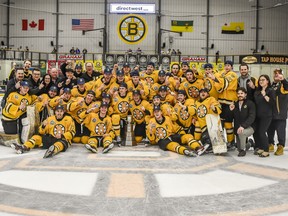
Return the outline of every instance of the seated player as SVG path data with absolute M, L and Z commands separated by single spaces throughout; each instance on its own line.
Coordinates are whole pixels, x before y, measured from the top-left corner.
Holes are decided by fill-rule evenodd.
M 51 157 L 62 151 L 66 151 L 71 144 L 72 139 L 75 134 L 75 125 L 73 119 L 69 116 L 65 114 L 64 108 L 61 104 L 55 107 L 55 115 L 48 117 L 47 120 L 43 121 L 39 129 L 39 134 L 41 135 L 36 135 L 32 136 L 29 140 L 22 145 L 16 144 L 12 144 L 11 147 L 19 154 L 26 152 L 33 148 L 37 146 L 47 150 L 43 158 Z

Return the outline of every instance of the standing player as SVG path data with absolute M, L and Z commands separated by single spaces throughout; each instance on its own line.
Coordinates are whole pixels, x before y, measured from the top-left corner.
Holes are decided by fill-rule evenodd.
M 221 73 L 216 74 L 210 73 L 207 76 L 212 80 L 215 87 L 219 93 L 218 101 L 220 102 L 222 108 L 222 112 L 220 116 L 224 123 L 224 126 L 226 130 L 228 144 L 227 148 L 233 148 L 235 144 L 235 139 L 233 129 L 233 114 L 229 107 L 233 102 L 237 100 L 237 96 L 236 92 L 237 86 L 237 75 L 233 70 L 233 62 L 229 60 L 227 60 L 224 67 L 224 71 Z

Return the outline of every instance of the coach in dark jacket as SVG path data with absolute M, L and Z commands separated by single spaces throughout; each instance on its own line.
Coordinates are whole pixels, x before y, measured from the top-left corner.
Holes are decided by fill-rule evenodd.
M 288 99 L 288 82 L 284 77 L 282 69 L 278 68 L 274 70 L 274 71 L 272 87 L 274 89 L 276 96 L 275 104 L 272 121 L 268 129 L 269 149 L 270 152 L 274 152 L 274 139 L 275 131 L 277 132 L 277 136 L 278 140 L 277 149 L 275 153 L 275 155 L 282 155 L 284 154 L 284 150 L 286 138 L 286 121 L 287 117 Z
M 234 120 L 234 133 L 236 136 L 237 143 L 237 147 L 239 152 L 238 156 L 240 157 L 246 155 L 246 150 L 248 150 L 247 148 L 245 151 L 246 142 L 247 138 L 253 134 L 255 130 L 255 123 L 254 123 L 256 116 L 256 109 L 255 105 L 253 101 L 247 99 L 247 92 L 245 88 L 241 87 L 237 88 L 237 93 L 238 101 L 231 105 L 230 106 L 230 110 L 234 111 L 233 112 Z

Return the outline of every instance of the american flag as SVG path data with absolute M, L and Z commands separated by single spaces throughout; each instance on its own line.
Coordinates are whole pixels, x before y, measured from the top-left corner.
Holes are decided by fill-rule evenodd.
M 94 29 L 94 19 L 72 19 L 72 30 L 90 30 Z

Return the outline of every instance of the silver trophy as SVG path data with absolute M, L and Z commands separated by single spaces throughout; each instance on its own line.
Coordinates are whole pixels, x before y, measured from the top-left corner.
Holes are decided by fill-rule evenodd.
M 132 146 L 133 144 L 132 130 L 131 115 L 128 115 L 127 118 L 127 130 L 126 137 L 126 141 L 125 145 L 128 146 Z

